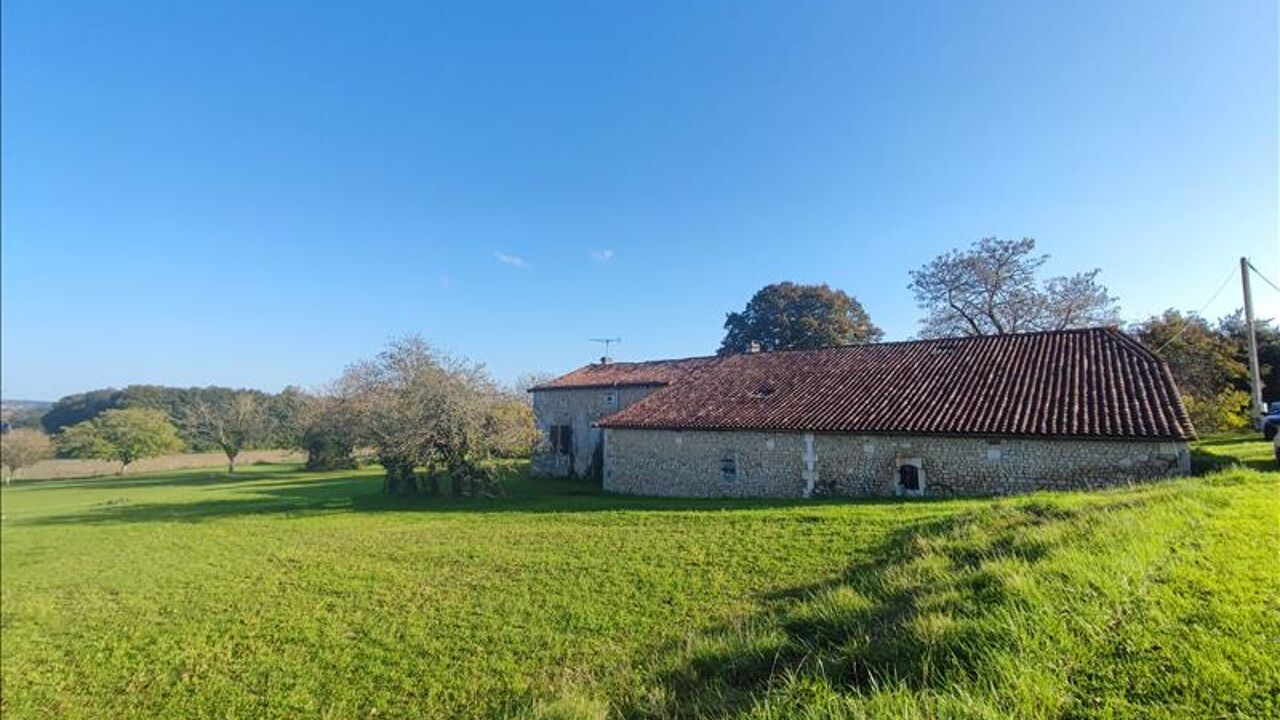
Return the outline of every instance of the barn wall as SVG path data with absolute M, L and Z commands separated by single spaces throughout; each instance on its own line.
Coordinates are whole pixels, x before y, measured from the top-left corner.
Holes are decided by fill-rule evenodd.
M 601 440 L 601 430 L 592 426 L 595 421 L 624 409 L 659 388 L 655 386 L 624 386 L 615 388 L 591 388 L 540 390 L 532 392 L 535 420 L 543 441 L 533 456 L 532 465 L 534 472 L 542 475 L 583 477 L 588 474 L 596 446 Z M 549 444 L 550 429 L 552 425 L 570 425 L 573 429 L 573 453 L 559 454 L 552 451 Z M 608 401 L 611 394 L 615 397 L 613 402 Z
M 629 494 L 704 497 L 742 496 L 801 497 L 808 495 L 890 496 L 900 494 L 898 466 L 909 463 L 921 469 L 924 495 L 991 495 L 1050 489 L 1085 489 L 1172 476 L 1189 471 L 1189 456 L 1185 442 L 1054 439 L 993 439 L 954 437 L 610 429 L 606 431 L 603 484 L 606 491 Z M 736 476 L 726 478 L 726 459 L 731 457 Z

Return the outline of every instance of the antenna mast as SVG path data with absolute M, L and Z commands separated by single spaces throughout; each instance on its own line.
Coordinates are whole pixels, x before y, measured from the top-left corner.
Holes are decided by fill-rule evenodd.
M 602 363 L 606 363 L 611 362 L 610 349 L 611 345 L 615 344 L 619 344 L 623 341 L 621 337 L 608 337 L 604 338 L 590 338 L 590 342 L 601 343 L 604 345 L 604 354 L 602 357 Z

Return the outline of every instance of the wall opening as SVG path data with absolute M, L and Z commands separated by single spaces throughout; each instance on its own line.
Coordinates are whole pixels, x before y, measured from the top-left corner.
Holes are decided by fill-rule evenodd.
M 727 483 L 735 483 L 738 478 L 738 473 L 735 453 L 731 451 L 725 453 L 721 461 L 721 481 Z
M 567 455 L 572 452 L 573 436 L 573 430 L 571 425 L 552 425 L 550 429 L 550 443 L 554 452 L 563 455 Z
M 926 484 L 925 475 L 921 460 L 917 458 L 899 460 L 896 465 L 895 478 L 896 494 L 900 496 L 918 497 L 925 494 Z

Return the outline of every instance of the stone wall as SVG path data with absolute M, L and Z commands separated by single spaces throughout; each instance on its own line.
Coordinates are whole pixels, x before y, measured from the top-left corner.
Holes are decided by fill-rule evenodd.
M 533 456 L 532 468 L 536 473 L 545 475 L 585 477 L 591 471 L 591 463 L 601 439 L 601 431 L 592 424 L 603 417 L 616 413 L 643 398 L 659 387 L 653 386 L 621 386 L 610 388 L 585 388 L 541 390 L 532 392 L 535 420 L 543 441 Z M 549 437 L 551 425 L 570 425 L 573 429 L 573 451 L 568 454 L 555 453 L 550 446 Z
M 797 497 L 826 495 L 881 496 L 912 494 L 900 487 L 900 466 L 907 464 L 917 467 L 924 495 L 991 495 L 1050 489 L 1085 489 L 1172 476 L 1189 472 L 1189 455 L 1185 442 L 1056 439 L 994 439 L 955 437 L 606 429 L 603 484 L 606 491 L 630 494 L 700 497 L 746 496 Z

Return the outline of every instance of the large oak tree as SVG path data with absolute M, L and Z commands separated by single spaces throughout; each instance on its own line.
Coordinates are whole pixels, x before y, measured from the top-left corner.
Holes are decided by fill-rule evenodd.
M 718 353 L 729 354 L 748 351 L 755 343 L 762 350 L 813 349 L 878 341 L 884 333 L 873 324 L 868 313 L 856 299 L 842 291 L 825 285 L 803 285 L 790 282 L 770 284 L 754 294 L 742 312 L 729 313 L 724 324 L 726 333 Z

